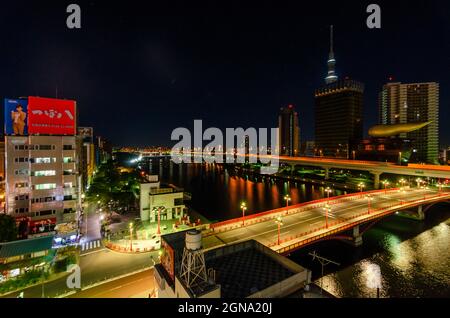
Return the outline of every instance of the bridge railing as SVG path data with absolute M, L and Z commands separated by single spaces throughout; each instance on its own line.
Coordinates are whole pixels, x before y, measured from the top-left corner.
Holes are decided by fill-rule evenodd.
M 303 212 L 318 208 L 323 207 L 327 204 L 332 205 L 359 199 L 364 196 L 370 194 L 380 194 L 387 193 L 399 190 L 399 188 L 392 188 L 390 189 L 375 190 L 363 192 L 359 192 L 326 198 L 305 202 L 294 205 L 288 207 L 284 207 L 245 216 L 211 224 L 212 232 L 208 233 L 211 235 L 224 232 L 242 227 L 272 220 L 280 216 L 286 216 Z M 242 223 L 244 220 L 244 226 Z
M 328 223 L 328 228 L 332 228 L 329 230 L 313 236 L 308 237 L 303 240 L 301 240 L 289 245 L 275 249 L 279 253 L 283 253 L 294 250 L 300 247 L 321 239 L 329 237 L 334 234 L 339 233 L 352 228 L 359 224 L 391 214 L 396 210 L 400 208 L 403 209 L 411 206 L 415 206 L 421 202 L 425 203 L 434 199 L 438 199 L 444 197 L 450 197 L 450 193 L 440 193 L 436 195 L 429 195 L 419 199 L 409 200 L 403 200 L 398 203 L 392 203 L 373 209 L 356 214 L 350 217 L 343 217 L 340 219 Z M 273 242 L 267 245 L 269 247 L 273 247 L 297 239 L 301 237 L 310 235 L 317 232 L 322 231 L 327 229 L 326 225 L 324 225 L 307 231 L 286 237 L 280 240 L 280 244 L 277 242 Z M 351 223 L 351 221 L 363 217 L 361 216 L 367 216 L 364 218 Z M 332 229 L 339 224 L 343 224 L 343 225 Z

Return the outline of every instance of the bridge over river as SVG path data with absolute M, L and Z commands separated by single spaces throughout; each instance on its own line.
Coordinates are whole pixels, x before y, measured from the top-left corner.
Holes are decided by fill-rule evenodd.
M 203 247 L 207 250 L 215 247 L 247 240 L 254 239 L 282 254 L 287 254 L 306 245 L 322 240 L 333 239 L 341 239 L 357 246 L 362 244 L 362 234 L 379 220 L 398 211 L 412 211 L 418 219 L 424 219 L 426 212 L 434 203 L 450 200 L 450 193 L 438 190 L 423 188 L 403 188 L 399 189 L 378 190 L 356 193 L 316 200 L 216 223 L 211 224 L 209 230 L 204 231 Z

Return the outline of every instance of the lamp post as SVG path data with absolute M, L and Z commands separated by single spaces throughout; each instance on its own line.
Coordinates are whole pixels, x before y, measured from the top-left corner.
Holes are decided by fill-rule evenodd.
M 333 190 L 329 187 L 328 186 L 325 190 L 325 191 L 327 194 L 327 205 L 329 202 L 329 198 L 330 194 L 332 191 Z
M 442 183 L 440 182 L 437 183 L 438 189 L 438 190 L 439 195 L 442 191 Z
M 132 244 L 132 237 L 133 227 L 133 223 L 131 223 L 129 224 L 130 240 L 130 251 L 134 250 L 133 249 Z
M 382 181 L 383 184 L 385 189 L 385 194 L 387 194 L 387 187 L 390 183 L 386 180 Z
M 289 201 L 291 201 L 291 198 L 288 194 L 284 196 L 284 200 L 286 201 L 286 207 L 287 209 L 289 205 Z
M 401 185 L 401 191 L 404 191 L 404 185 L 406 181 L 402 178 L 402 179 L 399 180 L 399 181 Z
M 160 217 L 161 211 L 161 207 L 158 207 L 157 222 L 157 235 L 160 235 L 161 234 L 160 227 L 160 222 L 161 218 Z
M 417 188 L 420 188 L 422 183 L 422 180 L 419 178 L 416 179 L 417 184 Z
M 326 227 L 328 230 L 328 213 L 331 213 L 331 207 L 327 204 L 329 203 L 327 203 L 324 208 L 323 208 L 326 214 L 325 213 L 326 219 Z
M 246 202 L 242 201 L 244 202 L 241 202 L 240 208 L 242 209 L 242 226 L 244 226 L 244 222 L 245 212 L 247 209 Z
M 277 244 L 280 245 L 280 228 L 283 224 L 281 216 L 280 216 L 276 218 L 275 222 L 277 223 L 278 231 L 278 239 Z
M 359 182 L 358 187 L 360 189 L 361 195 L 363 191 L 363 190 L 365 187 L 364 183 L 360 183 Z
M 366 197 L 368 200 L 368 214 L 370 214 L 371 202 L 372 199 L 373 201 L 373 197 L 371 195 L 367 195 Z

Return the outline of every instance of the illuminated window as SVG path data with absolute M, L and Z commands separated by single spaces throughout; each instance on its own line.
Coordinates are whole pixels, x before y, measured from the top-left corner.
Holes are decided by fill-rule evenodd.
M 29 175 L 29 170 L 25 169 L 17 169 L 19 170 L 15 170 L 15 175 Z
M 33 172 L 33 175 L 36 176 L 54 176 L 56 175 L 56 171 L 54 170 L 40 170 L 42 171 L 37 171 Z
M 15 186 L 17 188 L 24 188 L 28 187 L 28 183 L 24 182 L 20 183 L 16 183 Z
M 54 163 L 56 162 L 56 158 L 52 157 L 54 158 L 46 157 L 42 157 L 38 158 L 34 158 L 34 162 L 37 163 L 41 164 L 42 163 Z
M 56 188 L 56 184 L 54 183 L 49 183 L 45 184 L 40 184 L 34 185 L 34 189 L 37 190 L 45 190 L 54 189 Z

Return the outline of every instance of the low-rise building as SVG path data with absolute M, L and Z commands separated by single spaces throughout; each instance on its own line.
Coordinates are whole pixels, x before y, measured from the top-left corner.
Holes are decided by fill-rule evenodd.
M 157 288 L 156 295 L 160 298 L 266 298 L 285 297 L 301 289 L 311 282 L 311 272 L 292 261 L 254 240 L 247 241 L 215 248 L 201 252 L 203 256 L 198 256 L 199 251 L 192 251 L 198 255 L 193 267 L 186 264 L 190 258 L 187 251 L 189 243 L 187 238 L 187 233 L 192 233 L 192 230 L 163 235 L 161 239 L 162 248 L 161 263 L 156 265 L 154 273 Z M 190 276 L 185 274 L 188 269 L 192 269 L 196 272 Z M 203 270 L 199 269 L 199 264 L 203 266 Z M 194 277 L 201 277 L 194 281 Z
M 184 194 L 183 190 L 170 185 L 165 186 L 160 183 L 157 176 L 147 176 L 147 181 L 140 184 L 140 216 L 142 221 L 158 222 L 158 213 L 161 220 L 180 219 L 185 215 Z
M 0 282 L 18 276 L 22 275 L 25 271 L 37 269 L 44 269 L 49 266 L 49 255 L 52 250 L 53 236 L 46 236 L 42 237 L 39 237 L 26 240 L 20 240 L 4 243 L 0 243 Z

